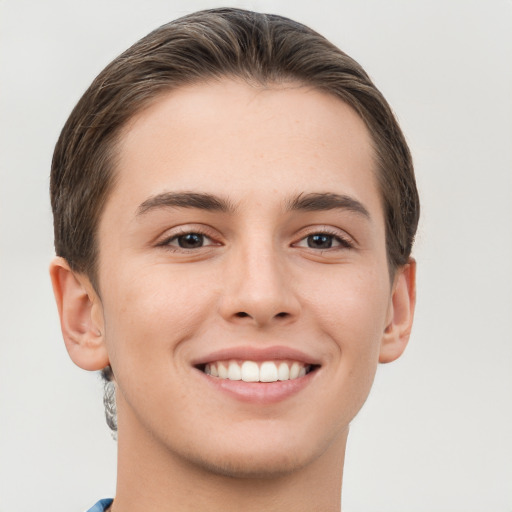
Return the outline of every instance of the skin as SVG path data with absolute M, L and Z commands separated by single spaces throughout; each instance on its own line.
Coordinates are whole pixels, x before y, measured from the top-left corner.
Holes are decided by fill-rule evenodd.
M 414 261 L 398 270 L 390 281 L 385 248 L 385 227 L 370 138 L 364 122 L 343 101 L 313 89 L 290 84 L 263 88 L 227 80 L 190 86 L 166 94 L 130 121 L 121 135 L 116 182 L 98 226 L 99 257 L 98 292 L 84 275 L 73 273 L 63 258 L 56 258 L 50 268 L 65 341 L 72 360 L 82 368 L 95 371 L 111 363 L 116 378 L 119 433 L 118 489 L 113 509 L 118 512 L 224 510 L 339 510 L 344 453 L 349 424 L 368 397 L 378 363 L 399 358 L 408 341 L 414 309 Z M 258 349 L 277 346 L 299 350 L 318 365 L 305 386 L 292 395 L 274 402 L 243 401 L 208 384 L 207 377 L 193 365 L 215 351 L 244 347 Z M 172 192 L 213 195 L 226 204 L 224 210 L 164 205 Z M 310 211 L 289 206 L 309 194 L 332 194 L 351 199 L 348 206 Z M 199 233 L 199 246 L 190 249 L 179 247 L 185 233 Z M 315 234 L 324 234 L 328 247 L 311 246 Z

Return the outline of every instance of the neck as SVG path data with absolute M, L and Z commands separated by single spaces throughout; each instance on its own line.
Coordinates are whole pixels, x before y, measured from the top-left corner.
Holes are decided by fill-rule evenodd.
M 218 474 L 184 459 L 170 451 L 145 431 L 132 428 L 123 429 L 121 421 L 118 442 L 118 482 L 113 512 L 144 512 L 151 510 L 162 512 L 195 512 L 202 509 L 211 512 L 243 510 L 247 512 L 279 512 L 286 510 L 301 512 L 316 510 L 339 512 L 341 507 L 341 487 L 345 448 L 348 431 L 344 431 L 319 457 L 300 468 L 285 474 L 270 474 L 239 478 Z

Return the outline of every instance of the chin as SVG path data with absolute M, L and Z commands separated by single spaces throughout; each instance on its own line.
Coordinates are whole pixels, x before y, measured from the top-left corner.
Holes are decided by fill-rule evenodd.
M 182 454 L 195 466 L 203 469 L 211 474 L 230 478 L 267 479 L 283 477 L 301 470 L 310 464 L 324 453 L 331 443 L 311 443 L 313 435 L 302 441 L 291 436 L 282 437 L 281 436 L 247 436 L 242 439 L 235 436 L 227 436 L 222 440 L 214 439 L 208 449 L 194 453 Z
M 241 454 L 233 454 L 218 456 L 196 458 L 193 462 L 196 466 L 203 468 L 208 473 L 223 477 L 243 479 L 271 479 L 285 476 L 294 473 L 307 465 L 309 461 L 295 455 L 283 455 L 273 454 L 269 456 L 260 453 L 255 456 L 247 453 Z

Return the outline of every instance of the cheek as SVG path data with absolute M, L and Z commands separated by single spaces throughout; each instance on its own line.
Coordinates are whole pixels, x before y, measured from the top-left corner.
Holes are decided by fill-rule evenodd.
M 323 280 L 323 286 L 317 287 L 306 298 L 309 307 L 314 309 L 314 314 L 323 329 L 336 341 L 341 351 L 350 350 L 365 352 L 369 345 L 374 345 L 379 343 L 385 328 L 390 296 L 390 285 L 385 273 L 372 270 L 371 268 L 364 268 L 358 272 L 354 272 L 347 268 Z
M 124 273 L 113 274 L 106 295 L 103 300 L 106 320 L 106 338 L 113 365 L 124 368 L 136 367 L 142 363 L 146 366 L 173 360 L 170 356 L 179 346 L 181 342 L 191 337 L 211 308 L 211 292 L 199 282 L 191 282 L 184 272 L 163 271 L 163 267 L 148 267 L 131 276 Z
M 382 273 L 369 270 L 358 274 L 340 276 L 325 283 L 324 293 L 310 298 L 311 306 L 314 310 L 313 316 L 316 320 L 318 329 L 331 343 L 332 350 L 329 355 L 332 381 L 337 383 L 335 387 L 324 391 L 331 394 L 333 410 L 343 411 L 343 421 L 355 415 L 366 399 L 372 385 L 378 363 L 381 342 L 385 327 L 389 301 L 390 285 Z

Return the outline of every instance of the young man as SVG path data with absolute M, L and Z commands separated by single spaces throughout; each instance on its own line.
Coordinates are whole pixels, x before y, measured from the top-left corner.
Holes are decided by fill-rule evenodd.
M 156 30 L 117 58 L 98 76 L 71 114 L 57 145 L 52 166 L 51 190 L 57 256 L 50 268 L 66 346 L 74 363 L 90 371 L 101 370 L 115 388 L 117 415 L 109 404 L 111 425 L 118 425 L 118 481 L 115 501 L 103 500 L 90 510 L 120 512 L 169 511 L 331 511 L 340 510 L 343 463 L 349 425 L 367 397 L 378 364 L 398 359 L 407 344 L 413 317 L 415 294 L 415 262 L 409 257 L 420 211 L 410 153 L 389 106 L 359 65 L 312 30 L 285 18 L 232 9 L 221 9 L 192 14 Z

